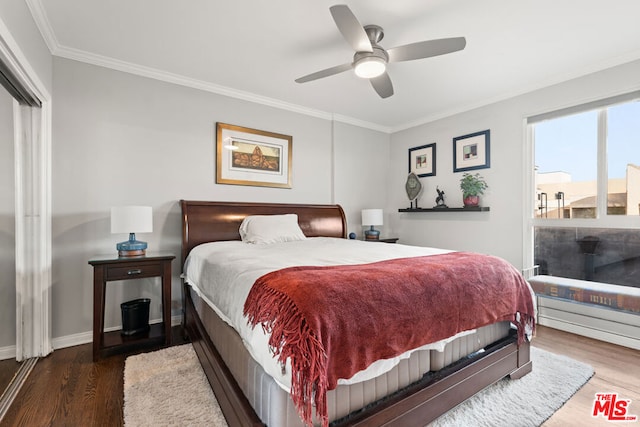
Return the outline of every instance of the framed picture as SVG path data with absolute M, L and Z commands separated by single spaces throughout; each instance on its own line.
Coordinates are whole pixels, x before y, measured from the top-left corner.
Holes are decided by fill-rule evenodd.
M 408 153 L 409 157 L 409 173 L 414 173 L 419 177 L 436 176 L 436 143 L 431 144 L 425 145 L 409 149 Z
M 216 183 L 225 184 L 284 188 L 291 188 L 292 146 L 292 137 L 285 135 L 217 122 L 216 129 Z
M 453 138 L 453 172 L 460 172 L 486 168 L 490 168 L 490 130 L 487 130 Z

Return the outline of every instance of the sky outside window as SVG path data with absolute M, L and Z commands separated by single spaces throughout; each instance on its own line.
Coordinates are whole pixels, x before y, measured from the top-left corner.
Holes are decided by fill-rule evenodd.
M 626 174 L 626 165 L 630 163 L 640 167 L 640 102 L 632 102 L 610 107 L 608 110 L 608 136 L 607 143 L 608 165 L 608 173 L 609 179 L 618 178 L 625 178 Z
M 535 125 L 535 163 L 538 173 L 563 172 L 570 173 L 572 182 L 581 181 L 592 181 L 596 179 L 597 173 L 597 111 L 587 112 L 559 118 L 542 122 Z
M 598 111 L 594 110 L 544 121 L 535 125 L 535 164 L 538 175 L 537 181 L 538 193 L 543 192 L 556 210 L 553 217 L 575 217 L 592 218 L 596 217 Z M 635 101 L 611 106 L 607 108 L 607 168 L 608 180 L 607 213 L 611 215 L 638 215 L 640 203 L 640 102 Z M 571 205 L 570 210 L 562 211 L 561 204 L 556 202 L 559 192 L 563 193 L 565 207 Z M 565 174 L 552 174 L 555 172 L 562 172 Z M 538 209 L 542 214 L 542 209 L 538 205 Z

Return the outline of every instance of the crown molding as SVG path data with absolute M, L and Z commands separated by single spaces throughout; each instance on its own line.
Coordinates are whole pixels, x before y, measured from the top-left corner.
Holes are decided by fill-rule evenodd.
M 382 133 L 389 134 L 392 132 L 391 127 L 384 126 L 361 120 L 350 117 L 337 114 L 333 114 L 332 117 L 333 121 L 339 122 L 380 132 Z
M 41 1 L 42 0 L 26 0 L 26 3 L 37 27 L 41 34 L 48 48 L 52 55 L 55 55 L 58 48 L 59 48 L 59 44 Z
M 302 106 L 263 96 L 172 73 L 77 49 L 64 46 L 59 43 L 42 4 L 41 0 L 25 0 L 28 6 L 36 24 L 44 40 L 52 55 L 149 78 L 234 98 L 326 120 L 333 120 L 385 133 L 390 133 L 390 128 L 373 123 Z
M 251 102 L 326 120 L 333 120 L 386 133 L 390 133 L 390 128 L 346 116 L 336 115 L 326 112 L 243 91 L 204 81 L 187 77 L 157 69 L 140 65 L 93 53 L 58 45 L 55 49 L 54 55 L 60 57 L 132 74 L 170 83 Z

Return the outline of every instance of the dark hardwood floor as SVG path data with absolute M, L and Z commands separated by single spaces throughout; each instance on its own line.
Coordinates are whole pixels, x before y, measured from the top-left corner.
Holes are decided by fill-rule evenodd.
M 14 359 L 9 359 L 5 360 L 0 360 L 0 396 L 10 383 L 14 376 L 17 372 L 21 364 Z
M 91 343 L 59 350 L 38 362 L 14 403 L 2 421 L 2 426 L 119 426 L 123 424 L 123 375 L 125 355 L 112 356 L 96 363 L 92 363 L 92 350 Z M 590 417 L 595 392 L 618 392 L 621 397 L 632 400 L 629 412 L 640 416 L 640 351 L 629 349 L 540 326 L 533 342 L 534 346 L 559 354 L 563 354 L 592 365 L 596 372 L 594 377 L 544 425 L 548 427 L 576 425 L 586 426 L 597 425 L 611 425 L 603 420 Z M 183 343 L 179 327 L 174 327 L 173 343 Z
M 123 426 L 123 381 L 125 354 L 111 356 L 94 363 L 92 357 L 92 343 L 55 350 L 51 355 L 39 360 L 0 425 L 6 426 Z M 185 343 L 181 333 L 181 327 L 173 327 L 172 332 L 172 342 L 177 345 Z

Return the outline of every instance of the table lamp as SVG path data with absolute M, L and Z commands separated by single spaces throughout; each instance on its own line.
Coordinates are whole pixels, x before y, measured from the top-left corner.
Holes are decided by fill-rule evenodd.
M 365 230 L 365 240 L 379 240 L 380 231 L 374 229 L 374 225 L 383 225 L 383 209 L 363 209 L 362 212 L 362 225 L 371 227 L 369 230 Z
M 129 233 L 129 240 L 121 242 L 116 245 L 119 257 L 130 257 L 145 256 L 147 246 L 146 242 L 136 240 L 135 232 L 141 233 L 152 232 L 153 219 L 152 218 L 152 207 L 142 206 L 124 206 L 120 207 L 111 207 L 111 233 Z

